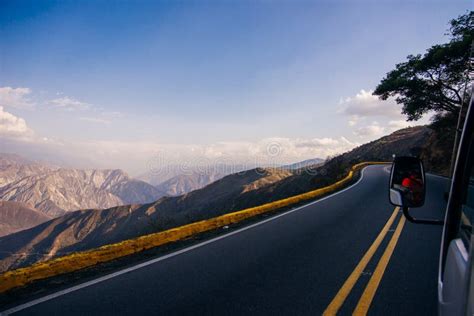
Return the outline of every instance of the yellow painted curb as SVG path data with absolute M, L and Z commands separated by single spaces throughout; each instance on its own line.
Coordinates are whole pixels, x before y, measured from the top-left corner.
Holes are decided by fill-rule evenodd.
M 13 288 L 25 285 L 33 281 L 75 271 L 101 263 L 109 261 L 155 247 L 175 241 L 181 240 L 196 234 L 208 231 L 244 220 L 257 215 L 321 196 L 334 191 L 342 187 L 351 180 L 355 172 L 368 165 L 381 164 L 387 164 L 387 162 L 363 162 L 353 166 L 346 177 L 329 186 L 287 198 L 223 215 L 213 218 L 189 224 L 164 231 L 143 236 L 113 244 L 106 245 L 92 250 L 74 253 L 64 256 L 42 262 L 39 262 L 27 267 L 14 270 L 8 271 L 0 275 L 0 294 Z

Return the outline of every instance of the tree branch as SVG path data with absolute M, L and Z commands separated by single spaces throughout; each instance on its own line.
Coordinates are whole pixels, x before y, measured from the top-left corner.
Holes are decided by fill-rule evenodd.
M 445 97 L 448 99 L 456 103 L 460 104 L 462 103 L 462 99 L 459 93 L 459 91 L 454 88 L 453 88 L 448 85 L 444 84 L 441 80 L 437 79 L 434 78 L 433 74 L 429 71 L 427 70 L 426 72 L 432 81 L 433 81 L 438 85 L 441 87 L 451 91 L 454 92 L 457 98 L 457 102 L 456 100 L 453 100 L 448 97 Z

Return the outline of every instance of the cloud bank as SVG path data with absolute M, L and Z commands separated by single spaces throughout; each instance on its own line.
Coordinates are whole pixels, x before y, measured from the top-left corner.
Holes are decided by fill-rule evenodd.
M 362 89 L 353 96 L 342 98 L 339 103 L 339 114 L 349 117 L 347 123 L 352 129 L 352 133 L 356 136 L 365 141 L 371 140 L 393 132 L 399 129 L 405 128 L 410 126 L 421 125 L 429 123 L 430 115 L 427 115 L 422 119 L 416 122 L 407 122 L 402 112 L 402 106 L 398 104 L 392 99 L 382 100 L 373 94 L 373 90 L 368 90 Z
M 0 106 L 0 137 L 11 138 L 16 138 L 22 140 L 28 140 L 32 138 L 34 134 L 32 129 L 27 126 L 26 121 L 22 118 L 16 116 L 4 110 L 4 106 Z
M 68 111 L 81 111 L 90 109 L 91 105 L 87 103 L 79 101 L 79 100 L 65 96 L 66 97 L 57 98 L 49 101 L 49 102 L 52 106 L 56 108 L 61 109 Z
M 373 90 L 367 90 L 362 89 L 354 96 L 345 98 L 340 101 L 342 108 L 341 112 L 346 115 L 357 118 L 370 117 L 386 117 L 394 119 L 402 118 L 401 111 L 401 106 L 391 99 L 387 100 L 380 100 L 377 96 L 373 95 Z
M 0 106 L 17 108 L 21 109 L 25 109 L 25 108 L 29 109 L 34 108 L 35 104 L 29 97 L 32 91 L 28 88 L 18 87 L 20 88 L 13 88 L 8 86 L 6 87 L 0 87 Z
M 324 158 L 345 152 L 359 145 L 343 137 L 333 138 L 304 138 L 270 137 L 249 141 L 222 141 L 204 144 L 176 144 L 164 143 L 150 139 L 125 140 L 77 139 L 62 139 L 60 135 L 41 135 L 29 127 L 25 119 L 13 114 L 5 109 L 31 107 L 35 103 L 31 101 L 32 91 L 27 88 L 17 88 L 5 87 L 0 89 L 2 103 L 6 107 L 0 106 L 0 144 L 3 151 L 19 153 L 34 159 L 49 160 L 55 163 L 82 168 L 122 168 L 136 174 L 146 171 L 157 157 L 166 159 L 161 163 L 194 165 L 213 164 L 246 164 L 250 167 L 261 165 L 265 166 L 286 164 L 312 158 Z M 79 100 L 75 98 L 59 94 L 57 97 L 43 102 L 37 102 L 38 107 L 51 111 L 59 110 L 63 113 L 70 113 L 71 119 L 98 125 L 108 125 L 113 124 L 110 118 L 119 118 L 123 115 L 118 112 L 105 112 L 100 107 Z

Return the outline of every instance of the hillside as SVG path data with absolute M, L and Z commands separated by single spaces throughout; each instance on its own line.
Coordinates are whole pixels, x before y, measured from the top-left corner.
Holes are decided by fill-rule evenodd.
M 74 212 L 21 232 L 0 238 L 0 248 L 5 249 L 6 253 L 0 254 L 0 269 L 6 269 L 20 266 L 53 256 L 79 250 L 83 250 L 118 241 L 208 218 L 312 190 L 334 182 L 345 175 L 349 168 L 357 162 L 375 160 L 391 161 L 393 155 L 407 155 L 420 153 L 433 131 L 425 127 L 416 127 L 401 130 L 331 159 L 323 165 L 319 164 L 295 170 L 259 168 L 226 176 L 198 190 L 176 197 L 164 197 L 153 203 L 142 205 L 121 206 L 104 210 L 93 209 Z M 8 255 L 9 252 L 35 253 L 50 254 L 39 257 L 35 255 L 27 256 L 21 259 Z
M 9 201 L 0 201 L 0 237 L 3 236 L 38 225 L 51 219 L 52 218 L 36 210 L 29 208 L 21 203 Z
M 273 169 L 260 169 L 227 176 L 204 188 L 179 197 L 165 197 L 152 204 L 121 206 L 103 210 L 93 209 L 72 212 L 44 223 L 33 228 L 0 238 L 0 247 L 4 252 L 0 253 L 0 270 L 21 266 L 29 263 L 78 250 L 83 250 L 114 242 L 165 229 L 199 219 L 208 217 L 225 212 L 226 207 L 231 207 L 237 197 L 246 192 L 251 192 L 262 186 L 268 185 L 291 176 L 289 171 Z M 24 253 L 31 254 L 20 259 L 9 253 Z M 187 212 L 192 207 L 195 211 Z

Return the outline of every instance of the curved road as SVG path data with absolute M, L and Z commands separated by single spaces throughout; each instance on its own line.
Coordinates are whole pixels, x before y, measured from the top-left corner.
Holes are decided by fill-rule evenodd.
M 379 234 L 394 210 L 388 201 L 388 166 L 371 166 L 364 169 L 362 180 L 348 189 L 330 197 L 228 236 L 132 271 L 20 310 L 14 315 L 119 315 L 146 314 L 179 315 L 292 314 L 299 315 L 323 313 Z M 406 221 L 368 310 L 368 315 L 436 315 L 437 272 L 441 226 L 416 225 Z M 339 315 L 352 314 L 376 268 L 402 216 L 397 213 L 395 221 L 339 309 Z M 415 214 L 430 217 L 441 217 L 445 206 L 443 198 L 446 180 L 438 177 L 428 176 L 426 205 Z

